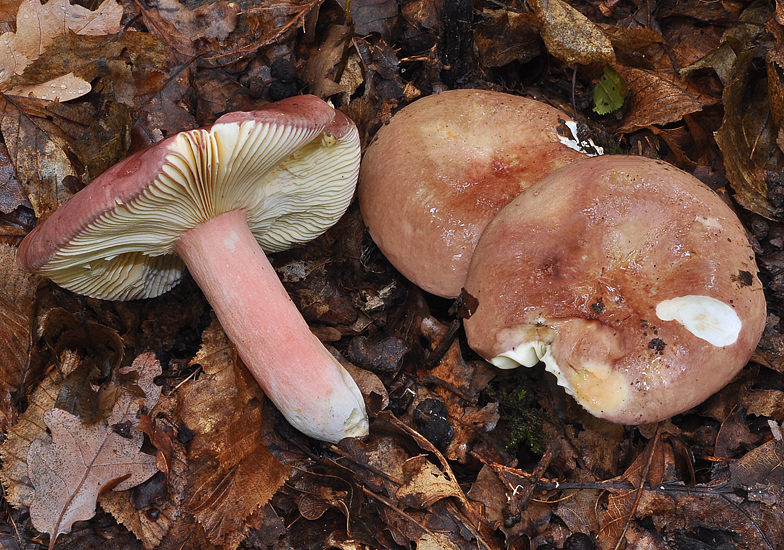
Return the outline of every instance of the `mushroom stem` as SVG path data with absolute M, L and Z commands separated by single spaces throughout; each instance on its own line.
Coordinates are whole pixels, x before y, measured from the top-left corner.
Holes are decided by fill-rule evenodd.
M 245 212 L 235 211 L 220 215 L 186 232 L 175 245 L 175 251 L 183 260 L 212 307 L 226 334 L 234 344 L 239 355 L 265 392 L 293 427 L 314 438 L 335 443 L 346 437 L 358 437 L 367 434 L 368 423 L 362 396 L 353 379 L 312 333 L 275 273 L 273 268 L 248 227 Z

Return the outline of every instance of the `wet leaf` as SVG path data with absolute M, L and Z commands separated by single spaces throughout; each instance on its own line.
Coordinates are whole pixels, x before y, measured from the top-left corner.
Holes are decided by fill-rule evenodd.
M 612 63 L 615 59 L 613 48 L 610 41 L 600 28 L 577 10 L 562 0 L 533 0 L 531 4 L 536 14 L 542 22 L 540 32 L 550 54 L 564 61 L 567 65 L 601 63 L 605 64 Z
M 71 5 L 68 0 L 52 0 L 42 5 L 39 0 L 27 0 L 20 5 L 16 20 L 17 26 L 16 33 L 10 32 L 0 35 L 0 89 L 6 88 L 12 77 L 23 73 L 26 67 L 40 56 L 56 37 L 71 32 L 86 35 L 104 35 L 119 32 L 123 9 L 115 0 L 105 0 L 94 12 L 79 5 Z M 89 83 L 72 75 L 68 81 L 58 81 L 54 83 L 46 83 L 46 75 L 42 75 L 40 86 L 35 86 L 8 90 L 6 94 L 23 95 L 32 94 L 35 98 L 46 95 L 46 99 L 57 99 L 63 101 L 81 96 L 90 90 Z
M 607 64 L 604 68 L 604 73 L 601 79 L 597 83 L 594 89 L 594 112 L 603 115 L 613 112 L 621 108 L 628 92 L 628 87 L 623 77 L 614 69 Z

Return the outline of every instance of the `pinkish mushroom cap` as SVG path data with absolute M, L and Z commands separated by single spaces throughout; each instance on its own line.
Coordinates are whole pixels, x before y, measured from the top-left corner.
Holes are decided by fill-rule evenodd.
M 766 304 L 753 252 L 737 216 L 718 195 L 691 176 L 663 162 L 638 157 L 606 156 L 584 160 L 556 171 L 519 195 L 488 225 L 477 246 L 466 282 L 466 291 L 479 300 L 475 313 L 464 323 L 470 347 L 502 369 L 542 362 L 569 394 L 593 415 L 625 425 L 658 421 L 694 407 L 727 384 L 749 360 L 761 336 L 766 317 Z
M 17 258 L 23 268 L 47 276 L 61 286 L 88 296 L 116 300 L 156 297 L 180 282 L 186 266 L 207 297 L 229 338 L 266 393 L 294 427 L 315 438 L 335 442 L 347 436 L 365 435 L 368 426 L 363 399 L 354 381 L 308 329 L 262 251 L 278 251 L 321 235 L 341 217 L 354 195 L 360 160 L 358 133 L 352 121 L 315 96 L 297 96 L 256 111 L 225 114 L 209 128 L 182 132 L 131 156 L 98 177 L 29 234 L 20 245 Z
M 403 275 L 428 292 L 445 297 L 456 297 L 463 287 L 472 252 L 485 226 L 499 210 L 530 185 L 556 168 L 587 156 L 564 143 L 567 139 L 564 121 L 572 121 L 566 114 L 541 102 L 500 92 L 467 89 L 449 91 L 423 98 L 403 108 L 377 133 L 364 156 L 360 173 L 359 198 L 362 215 L 372 237 L 386 257 Z

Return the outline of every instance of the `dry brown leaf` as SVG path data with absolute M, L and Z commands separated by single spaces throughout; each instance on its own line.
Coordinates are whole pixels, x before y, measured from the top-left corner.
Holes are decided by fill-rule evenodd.
M 55 38 L 69 32 L 84 35 L 99 35 L 119 32 L 123 9 L 115 0 L 105 0 L 94 12 L 79 5 L 71 5 L 68 0 L 52 0 L 42 5 L 39 0 L 27 0 L 19 6 L 16 20 L 17 26 L 16 33 L 10 32 L 0 35 L 0 89 L 5 88 L 14 75 L 21 75 L 27 66 L 41 56 Z M 27 88 L 21 92 L 33 93 L 35 98 L 46 92 L 48 98 L 61 100 L 72 99 L 77 88 L 89 90 L 89 83 L 74 76 L 69 83 L 58 82 L 54 89 L 47 83 L 41 85 L 41 91 Z
M 39 278 L 23 272 L 16 264 L 16 248 L 0 243 L 0 430 L 6 431 L 14 416 L 14 408 L 11 402 L 11 394 L 18 390 L 26 375 L 32 343 L 32 328 L 35 305 L 34 296 Z
M 671 81 L 663 77 L 657 72 L 618 66 L 617 69 L 627 82 L 629 90 L 626 109 L 626 115 L 621 126 L 618 131 L 622 133 L 629 133 L 642 128 L 653 125 L 662 125 L 681 120 L 685 115 L 702 110 L 704 106 L 703 102 L 682 87 L 677 86 Z
M 214 322 L 203 334 L 203 344 L 192 363 L 201 365 L 206 376 L 183 386 L 180 392 L 182 405 L 179 409 L 179 418 L 196 434 L 189 447 L 189 460 L 194 468 L 188 473 L 189 482 L 184 508 L 195 516 L 203 526 L 210 541 L 228 550 L 234 550 L 249 532 L 248 521 L 254 513 L 268 502 L 289 476 L 289 468 L 280 463 L 261 443 L 263 393 L 246 368 L 239 363 L 231 345 L 218 323 Z
M 303 77 L 309 88 L 311 93 L 325 99 L 334 94 L 346 92 L 347 88 L 335 81 L 337 68 L 343 57 L 347 39 L 349 35 L 349 29 L 342 25 L 333 25 L 329 30 L 323 43 L 318 45 L 308 60 Z
M 39 383 L 35 391 L 29 396 L 27 409 L 20 415 L 19 419 L 7 432 L 6 439 L 0 447 L 0 456 L 2 460 L 2 469 L 0 473 L 5 491 L 5 496 L 8 503 L 17 508 L 29 507 L 32 503 L 35 496 L 35 492 L 28 475 L 27 454 L 32 441 L 46 431 L 46 426 L 43 420 L 44 413 L 53 407 L 57 398 L 58 389 L 62 383 L 62 373 L 56 369 L 51 369 L 47 376 Z M 64 364 L 75 362 L 75 357 L 65 358 Z
M 784 210 L 780 199 L 775 202 L 771 201 L 769 184 L 766 177 L 768 171 L 779 172 L 784 156 L 776 144 L 779 130 L 771 112 L 768 88 L 758 76 L 754 64 L 757 49 L 753 47 L 738 54 L 732 65 L 731 74 L 724 89 L 723 97 L 725 109 L 722 125 L 715 134 L 716 141 L 724 157 L 724 166 L 732 188 L 735 192 L 734 198 L 745 208 L 769 219 L 781 220 L 784 216 Z
M 157 0 L 157 7 L 161 17 L 173 24 L 176 29 L 185 36 L 189 37 L 193 41 L 204 38 L 225 40 L 236 26 L 240 9 L 239 3 L 222 0 L 216 2 L 205 4 L 194 10 L 189 9 L 177 0 Z
M 45 118 L 42 105 L 39 116 L 35 116 L 33 107 L 36 102 L 44 103 L 44 100 L 0 97 L 0 129 L 10 157 L 16 168 L 18 178 L 33 208 L 35 215 L 39 218 L 45 213 L 55 209 L 73 195 L 62 183 L 68 176 L 76 177 L 76 172 L 68 156 L 67 146 L 64 139 L 52 130 L 52 122 Z
M 435 502 L 447 497 L 465 498 L 458 484 L 449 476 L 445 474 L 434 464 L 428 460 L 426 456 L 420 455 L 408 459 L 403 465 L 403 471 L 406 481 L 396 492 L 396 498 L 407 505 L 416 508 L 425 509 L 430 507 Z
M 155 457 L 140 452 L 144 434 L 135 430 L 141 408 L 152 409 L 160 395 L 160 389 L 152 380 L 161 373 L 161 365 L 150 352 L 139 356 L 130 367 L 121 369 L 121 374 L 138 373 L 136 384 L 144 393 L 144 398 L 126 391 L 119 397 L 109 419 L 86 427 L 78 417 L 60 409 L 53 408 L 44 413 L 43 419 L 51 432 L 51 438 L 44 435 L 31 443 L 28 453 L 28 466 L 30 479 L 35 489 L 35 497 L 30 507 L 31 520 L 38 530 L 50 534 L 50 549 L 60 534 L 68 533 L 75 521 L 90 519 L 94 515 L 97 498 L 101 491 L 110 487 L 118 491 L 130 488 L 146 480 L 156 472 Z
M 615 61 L 615 56 L 611 42 L 599 27 L 577 10 L 562 0 L 532 0 L 531 4 L 536 14 L 542 22 L 540 33 L 550 54 L 562 60 L 568 65 L 581 64 L 585 65 L 595 63 L 607 64 Z

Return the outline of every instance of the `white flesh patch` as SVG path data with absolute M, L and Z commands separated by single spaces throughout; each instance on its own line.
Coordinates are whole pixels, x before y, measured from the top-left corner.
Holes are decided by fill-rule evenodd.
M 665 321 L 675 320 L 684 326 L 691 333 L 717 347 L 721 347 L 734 344 L 738 337 L 742 326 L 741 320 L 732 307 L 712 297 L 696 295 L 689 295 L 662 301 L 656 306 L 656 314 L 660 320 Z
M 570 137 L 558 135 L 559 141 L 563 144 L 572 149 L 592 157 L 595 156 L 603 155 L 604 151 L 602 147 L 598 146 L 590 139 L 583 141 L 578 140 L 576 136 L 578 135 L 577 123 L 573 121 L 566 121 L 565 124 L 569 129 L 571 133 Z
M 521 344 L 491 359 L 490 362 L 498 368 L 507 369 L 516 368 L 520 366 L 533 367 L 540 361 L 544 363 L 545 370 L 556 376 L 558 384 L 584 408 L 590 413 L 599 418 L 619 412 L 630 398 L 629 386 L 624 376 L 607 365 L 601 364 L 583 364 L 567 378 L 562 371 L 552 354 L 550 344 L 539 341 L 530 341 Z

